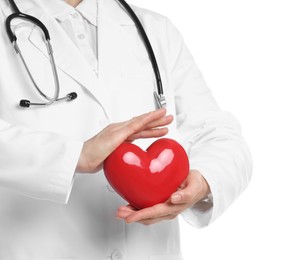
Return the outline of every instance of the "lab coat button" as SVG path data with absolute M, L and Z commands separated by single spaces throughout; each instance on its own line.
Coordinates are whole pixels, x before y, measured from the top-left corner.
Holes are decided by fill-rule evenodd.
M 122 260 L 123 258 L 123 256 L 121 252 L 117 250 L 114 250 L 111 255 L 111 260 Z
M 85 38 L 85 35 L 81 33 L 81 34 L 78 35 L 78 38 L 82 40 Z
M 74 13 L 70 15 L 75 19 L 77 19 L 79 15 L 77 14 L 79 13 Z

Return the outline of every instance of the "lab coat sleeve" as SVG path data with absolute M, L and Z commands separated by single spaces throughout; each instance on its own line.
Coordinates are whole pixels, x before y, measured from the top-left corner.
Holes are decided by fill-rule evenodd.
M 34 131 L 30 129 L 20 126 L 10 125 L 6 122 L 0 119 L 0 184 L 1 188 L 7 188 L 27 196 L 37 199 L 50 200 L 57 203 L 67 203 L 72 186 L 74 174 L 82 146 L 81 142 L 71 140 L 55 133 Z
M 218 106 L 210 90 L 207 86 L 202 76 L 184 42 L 178 31 L 171 22 L 167 19 L 167 32 L 169 41 L 168 46 L 170 73 L 169 85 L 174 89 L 176 112 L 177 128 L 182 137 L 182 143 L 189 156 L 191 169 L 199 170 L 210 185 L 211 193 L 208 198 L 198 203 L 191 208 L 182 213 L 184 220 L 196 227 L 203 227 L 208 225 L 224 212 L 245 188 L 246 188 L 251 177 L 252 167 L 252 162 L 249 150 L 242 136 L 240 125 L 233 115 L 227 112 L 222 111 Z

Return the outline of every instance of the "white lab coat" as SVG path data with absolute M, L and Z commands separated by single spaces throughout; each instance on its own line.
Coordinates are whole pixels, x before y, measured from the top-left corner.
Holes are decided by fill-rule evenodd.
M 14 51 L 4 30 L 5 19 L 11 12 L 6 0 L 0 0 L 1 5 L 0 70 L 0 259 L 7 260 L 63 260 L 125 259 L 130 260 L 181 260 L 178 219 L 150 226 L 135 224 L 127 225 L 122 221 L 114 218 L 117 207 L 126 203 L 109 186 L 102 172 L 92 175 L 74 175 L 76 164 L 84 141 L 97 133 L 109 123 L 125 120 L 156 108 L 152 94 L 155 89 L 155 79 L 147 53 L 132 21 L 114 0 L 98 0 L 98 50 L 99 74 L 95 73 L 72 42 L 53 18 L 40 5 L 40 0 L 16 0 L 20 10 L 38 17 L 49 29 L 61 85 L 61 96 L 73 91 L 77 92 L 78 97 L 75 101 L 62 103 L 46 107 L 21 108 L 17 105 L 20 99 L 26 98 L 36 102 L 41 100 Z M 178 140 L 187 151 L 191 162 L 191 168 L 200 170 L 211 186 L 213 201 L 200 203 L 182 214 L 186 221 L 197 227 L 206 226 L 221 214 L 247 186 L 251 173 L 251 161 L 248 149 L 241 135 L 239 124 L 231 114 L 220 110 L 196 66 L 179 33 L 167 18 L 144 9 L 134 7 L 150 39 L 160 67 L 169 113 L 176 117 L 168 136 Z M 52 96 L 54 85 L 44 43 L 38 30 L 30 26 L 17 25 L 18 39 L 39 86 Z M 142 140 L 136 142 L 144 148 L 154 140 Z

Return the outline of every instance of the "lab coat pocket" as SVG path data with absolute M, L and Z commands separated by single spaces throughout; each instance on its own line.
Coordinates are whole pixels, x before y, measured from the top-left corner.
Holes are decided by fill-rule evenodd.
M 182 260 L 184 259 L 180 256 L 176 255 L 155 255 L 153 256 L 149 256 L 149 260 Z
M 124 29 L 124 33 L 123 35 L 125 39 L 125 41 L 127 45 L 127 51 L 130 51 L 135 57 L 141 61 L 148 61 L 148 59 L 149 59 L 147 50 L 142 38 L 135 25 L 133 24 L 126 24 L 122 25 L 122 27 Z
M 122 75 L 125 77 L 152 78 L 153 74 L 152 66 L 150 60 L 150 59 L 145 46 L 135 26 L 131 25 L 123 25 L 123 35 L 125 43 L 124 45 L 124 49 L 122 65 Z
M 139 80 L 146 79 L 153 80 L 154 78 L 154 74 L 150 61 L 142 63 L 137 60 L 131 58 L 131 59 L 126 60 L 123 64 L 121 69 L 122 73 L 122 78 L 135 78 Z

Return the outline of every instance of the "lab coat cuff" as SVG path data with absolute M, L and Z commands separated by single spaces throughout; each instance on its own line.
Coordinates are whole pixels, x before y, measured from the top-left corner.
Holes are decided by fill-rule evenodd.
M 208 172 L 207 170 L 200 166 L 191 164 L 191 169 L 195 169 L 199 171 L 206 180 L 210 187 L 211 192 L 208 196 L 191 207 L 184 211 L 183 211 L 181 215 L 186 222 L 193 226 L 197 228 L 202 228 L 207 226 L 216 218 L 217 214 L 218 203 L 217 198 L 217 192 L 216 190 L 217 186 L 214 179 L 212 177 Z
M 67 204 L 70 196 L 74 181 L 75 171 L 79 158 L 83 146 L 83 142 L 72 141 L 68 140 L 65 144 L 61 154 L 59 156 L 61 157 L 60 164 L 54 178 L 50 179 L 51 191 L 51 200 L 56 203 Z

